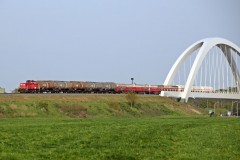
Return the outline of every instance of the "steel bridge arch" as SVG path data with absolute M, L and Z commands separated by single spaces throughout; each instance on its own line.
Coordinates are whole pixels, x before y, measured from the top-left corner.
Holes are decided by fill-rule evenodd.
M 232 62 L 232 65 L 230 65 L 231 57 L 231 52 L 230 48 L 237 52 L 237 53 L 240 57 L 240 48 L 235 44 L 228 40 L 221 38 L 208 38 L 196 42 L 186 49 L 180 56 L 176 61 L 172 67 L 165 80 L 164 85 L 171 85 L 173 80 L 177 73 L 180 68 L 184 62 L 192 53 L 198 49 L 200 49 L 199 50 L 193 64 L 188 76 L 183 93 L 180 98 L 181 98 L 180 102 L 187 102 L 195 78 L 201 65 L 203 60 L 211 49 L 215 46 L 219 47 L 222 51 L 226 58 L 231 68 L 234 77 L 236 82 L 239 90 L 240 86 L 240 76 L 238 68 L 236 66 L 236 61 Z

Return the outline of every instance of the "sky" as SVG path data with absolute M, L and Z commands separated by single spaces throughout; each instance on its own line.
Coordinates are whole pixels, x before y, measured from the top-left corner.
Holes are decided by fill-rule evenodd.
M 234 0 L 125 0 L 10 0 L 0 0 L 0 86 L 5 88 L 9 92 L 18 87 L 20 82 L 23 82 L 29 79 L 34 80 L 59 80 L 109 82 L 124 83 L 131 83 L 131 78 L 134 77 L 134 82 L 140 84 L 162 84 L 175 61 L 185 49 L 195 42 L 202 39 L 212 37 L 219 37 L 227 39 L 240 46 L 240 0 Z

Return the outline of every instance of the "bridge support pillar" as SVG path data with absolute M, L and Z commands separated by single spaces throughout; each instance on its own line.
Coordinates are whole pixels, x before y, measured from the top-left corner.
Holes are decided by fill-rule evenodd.
M 188 99 L 182 98 L 181 97 L 180 102 L 185 103 L 187 103 Z

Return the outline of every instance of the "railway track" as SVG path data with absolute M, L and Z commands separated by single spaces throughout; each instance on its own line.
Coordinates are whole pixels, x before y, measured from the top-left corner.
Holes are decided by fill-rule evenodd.
M 95 94 L 91 93 L 0 93 L 0 96 L 8 95 L 17 96 L 21 95 L 25 96 L 30 95 L 28 96 L 35 95 L 49 96 L 54 95 L 64 95 L 68 96 L 69 95 L 84 96 L 104 96 L 102 95 L 106 96 L 104 95 L 109 96 L 123 96 L 127 95 L 122 93 L 120 94 L 113 94 L 93 93 Z M 139 96 L 158 96 L 160 95 L 152 94 L 136 94 Z

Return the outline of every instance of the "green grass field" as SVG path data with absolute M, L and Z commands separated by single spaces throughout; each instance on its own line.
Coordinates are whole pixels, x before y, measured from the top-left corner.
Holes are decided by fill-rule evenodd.
M 0 159 L 12 160 L 33 159 L 82 159 L 91 160 L 119 159 L 123 160 L 128 159 L 214 159 L 230 159 L 237 160 L 240 156 L 240 118 L 212 117 L 208 117 L 208 109 L 204 101 L 197 106 L 194 101 L 187 103 L 179 103 L 174 99 L 167 98 L 156 96 L 148 96 L 138 95 L 135 105 L 131 106 L 126 99 L 126 95 L 47 95 L 14 95 L 0 94 Z M 221 107 L 217 113 L 223 113 L 227 111 L 229 107 Z M 212 106 L 215 102 L 211 102 L 209 106 Z
M 57 119 L 47 118 L 22 118 L 0 119 L 0 159 L 90 159 L 94 160 L 99 159 L 188 159 L 197 159 L 201 160 L 206 159 L 223 160 L 228 159 L 237 160 L 240 156 L 240 118 L 206 118 L 172 117 L 164 118 L 156 117 L 154 118 L 101 118 L 81 119 L 61 118 Z

